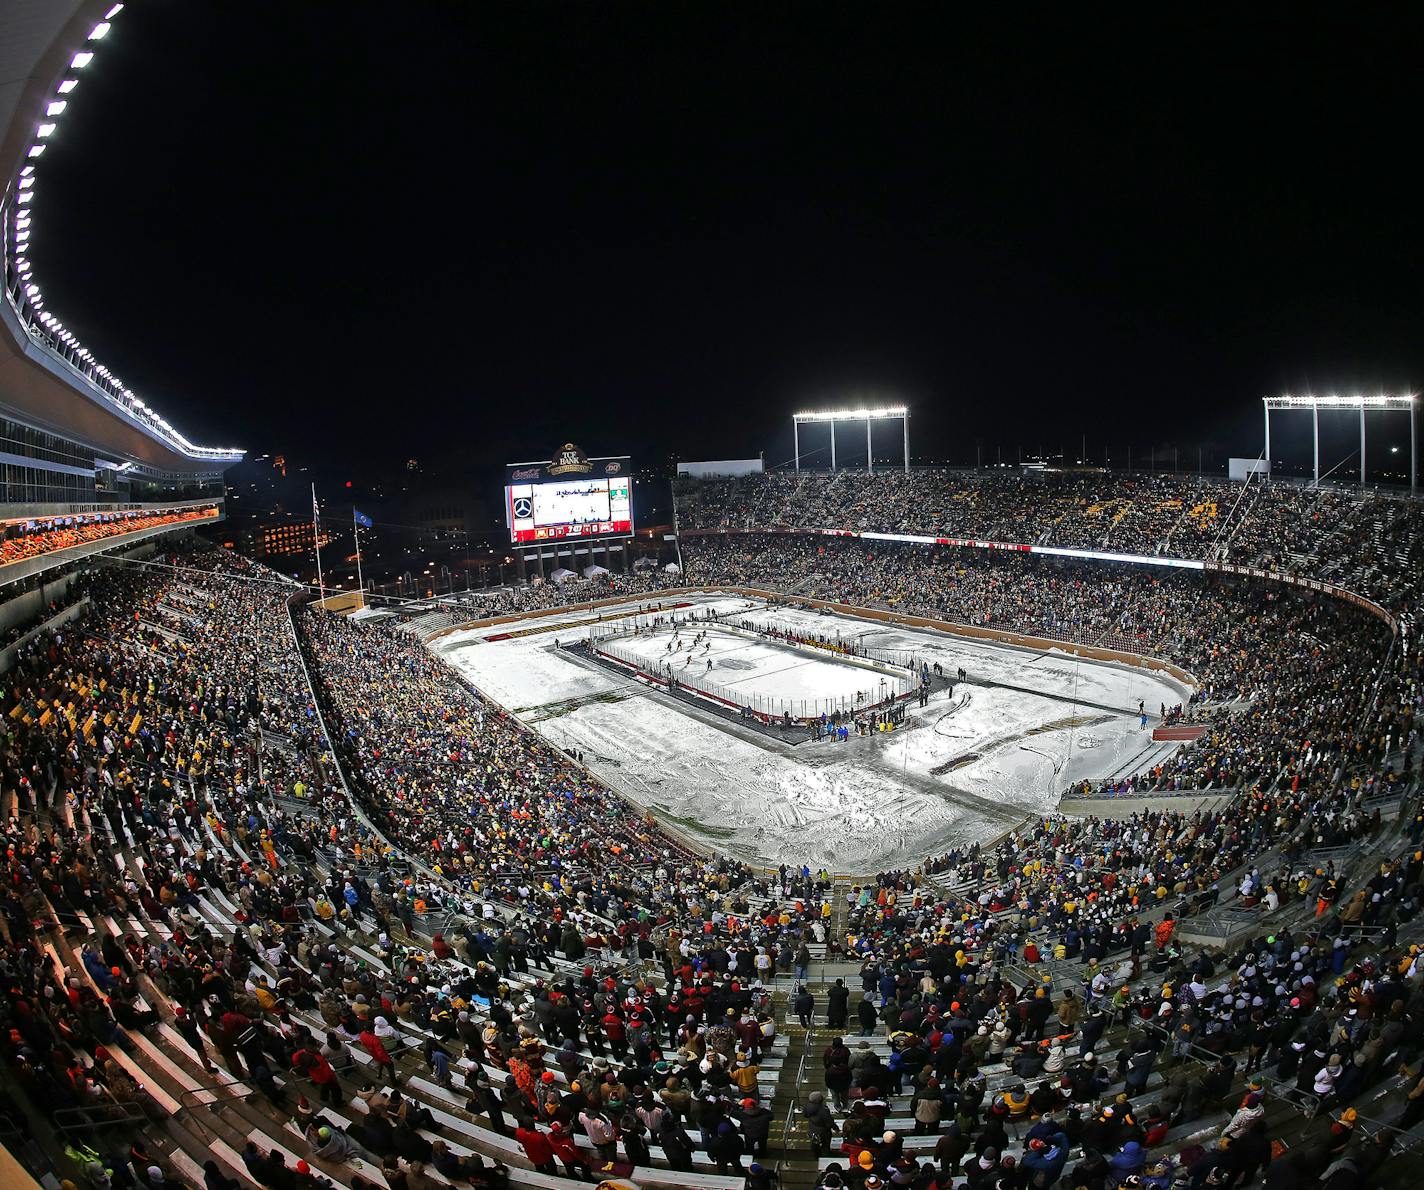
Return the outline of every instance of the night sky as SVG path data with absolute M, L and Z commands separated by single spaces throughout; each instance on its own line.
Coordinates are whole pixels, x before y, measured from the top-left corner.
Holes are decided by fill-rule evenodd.
M 543 456 L 567 439 L 597 453 L 786 459 L 792 410 L 871 396 L 910 403 L 915 454 L 957 461 L 1025 450 L 1159 448 L 1256 454 L 1264 393 L 1424 387 L 1418 168 L 1420 11 L 1227 6 L 1161 23 L 1128 23 L 1076 6 L 1057 24 L 1018 8 L 976 27 L 958 5 L 409 3 L 230 3 L 136 0 L 116 22 L 42 162 L 33 255 L 50 307 L 111 367 L 193 439 L 357 466 L 411 456 L 485 464 Z M 1348 427 L 1327 445 L 1327 464 L 1355 449 Z M 1380 421 L 1379 451 L 1407 438 Z

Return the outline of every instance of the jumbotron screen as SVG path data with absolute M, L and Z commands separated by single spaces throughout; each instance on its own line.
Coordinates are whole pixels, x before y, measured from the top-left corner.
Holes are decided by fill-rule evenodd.
M 631 535 L 634 529 L 631 496 L 631 479 L 627 457 L 589 459 L 564 453 L 552 463 L 509 466 L 505 488 L 506 511 L 513 544 L 522 544 L 595 537 Z M 550 476 L 550 469 L 561 473 Z

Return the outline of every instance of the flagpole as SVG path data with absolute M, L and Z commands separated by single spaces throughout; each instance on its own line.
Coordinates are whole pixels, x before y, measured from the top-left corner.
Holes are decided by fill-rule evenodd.
M 318 575 L 319 598 L 324 598 L 324 583 L 321 564 L 319 540 L 319 514 L 314 482 L 312 488 L 314 545 Z
M 364 593 L 364 585 L 361 568 L 361 556 L 359 534 L 359 523 L 357 519 L 357 512 L 353 504 L 352 508 L 353 514 L 353 530 L 356 546 L 356 560 L 358 572 L 358 589 L 361 593 L 360 600 L 360 606 L 364 608 L 365 604 Z

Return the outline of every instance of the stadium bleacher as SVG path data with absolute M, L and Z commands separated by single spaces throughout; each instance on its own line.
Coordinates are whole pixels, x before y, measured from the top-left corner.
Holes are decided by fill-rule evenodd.
M 1221 791 L 1217 809 L 1029 819 L 1008 836 L 891 871 L 843 880 L 790 863 L 772 872 L 695 851 L 467 686 L 420 644 L 441 623 L 355 622 L 306 606 L 301 591 L 244 558 L 198 546 L 172 546 L 144 565 L 108 564 L 87 578 L 82 618 L 24 640 L 4 688 L 6 1072 L 32 1143 L 112 1184 L 335 1186 L 526 1185 L 553 1190 L 573 1176 L 658 1186 L 896 1185 L 1123 1185 L 1125 1180 L 1408 1185 L 1418 1162 L 1424 984 L 1414 920 L 1424 890 L 1416 745 L 1423 674 L 1407 630 L 1417 580 L 1391 567 L 1416 556 L 1413 508 L 1354 498 L 1307 511 L 1302 497 L 1259 496 L 1237 529 L 1278 514 L 1282 529 L 1233 534 L 1232 550 L 1280 549 L 1309 566 L 1350 554 L 1346 572 L 1407 618 L 1399 633 L 1358 607 L 1277 585 L 976 551 L 717 533 L 684 542 L 689 582 L 711 587 L 748 583 L 1073 639 L 1127 640 L 1196 672 L 1203 694 L 1180 713 L 1210 729 L 1166 771 L 1132 775 L 1131 792 Z M 1061 492 L 1031 521 L 958 479 L 935 492 L 942 508 L 987 506 L 981 522 L 1120 548 L 1201 546 L 1226 503 L 1151 480 L 1107 501 Z M 914 477 L 768 481 L 751 499 L 774 523 L 854 520 L 925 489 Z M 656 588 L 647 575 L 506 592 L 496 615 Z M 732 525 L 751 484 L 698 494 L 696 521 Z

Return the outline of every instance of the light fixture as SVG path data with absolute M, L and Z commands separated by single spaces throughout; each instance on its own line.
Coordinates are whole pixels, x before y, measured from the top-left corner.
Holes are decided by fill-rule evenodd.
M 77 80 L 73 79 L 66 79 L 60 83 L 57 89 L 57 94 L 69 94 L 77 85 Z
M 108 33 L 111 27 L 107 21 L 102 21 L 93 28 L 90 33 L 87 40 L 94 41 L 102 40 Z
M 17 197 L 18 204 L 28 204 L 33 198 L 33 191 L 29 190 L 18 192 Z
M 67 107 L 67 101 L 61 100 L 49 102 L 46 108 L 46 115 L 51 118 L 60 116 Z
M 105 13 L 104 21 L 110 21 L 124 9 L 125 5 L 122 3 L 116 3 Z
M 36 144 L 31 146 L 28 152 L 28 156 L 31 158 L 37 158 L 43 154 L 45 146 L 41 144 Z
M 72 69 L 80 70 L 84 68 L 93 60 L 94 54 L 89 51 L 81 51 L 75 55 L 70 64 Z

